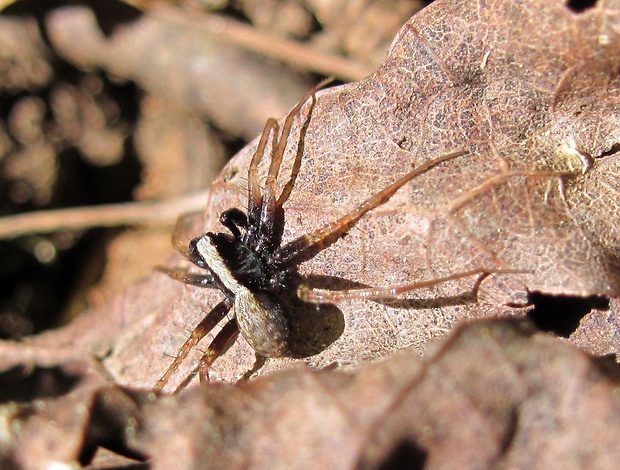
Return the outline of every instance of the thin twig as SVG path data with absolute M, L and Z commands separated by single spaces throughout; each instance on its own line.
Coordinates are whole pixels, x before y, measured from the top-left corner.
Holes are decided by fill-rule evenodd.
M 89 228 L 140 225 L 156 225 L 173 223 L 180 215 L 204 210 L 208 192 L 203 191 L 176 198 L 163 201 L 151 202 L 138 202 L 42 211 L 28 213 L 0 218 L 0 239 L 10 239 L 31 234 L 85 229 Z
M 200 15 L 191 15 L 179 8 L 171 6 L 163 2 L 157 2 L 152 11 L 165 17 L 182 23 L 205 28 L 212 34 L 223 40 L 264 56 L 277 60 L 295 67 L 328 76 L 332 76 L 345 81 L 358 81 L 372 73 L 373 69 L 358 62 L 352 61 L 339 56 L 321 53 L 299 43 L 267 34 L 230 18 L 200 11 Z

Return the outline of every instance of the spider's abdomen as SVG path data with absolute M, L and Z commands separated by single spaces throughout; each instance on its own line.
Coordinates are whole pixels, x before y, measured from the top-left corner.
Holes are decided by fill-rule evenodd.
M 289 346 L 290 328 L 289 319 L 282 305 L 267 293 L 263 292 L 252 292 L 246 288 L 237 293 L 234 304 L 236 320 L 240 331 L 250 346 L 258 353 L 266 357 L 282 357 L 289 354 Z

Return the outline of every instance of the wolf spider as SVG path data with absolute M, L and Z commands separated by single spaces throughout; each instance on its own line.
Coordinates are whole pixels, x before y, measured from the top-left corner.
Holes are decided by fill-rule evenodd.
M 287 115 L 281 130 L 276 120 L 268 119 L 248 169 L 248 202 L 247 213 L 237 208 L 228 209 L 220 215 L 220 222 L 229 232 L 210 232 L 193 239 L 187 248 L 180 246 L 179 228 L 174 232 L 173 242 L 185 258 L 206 272 L 198 274 L 186 270 L 161 268 L 169 276 L 186 284 L 217 289 L 225 296 L 201 321 L 181 348 L 176 358 L 154 387 L 154 391 L 160 391 L 194 347 L 234 308 L 234 314 L 217 334 L 202 357 L 196 369 L 178 388 L 184 388 L 197 370 L 202 381 L 208 381 L 208 371 L 213 362 L 232 345 L 240 332 L 257 355 L 257 364 L 246 376 L 260 367 L 265 358 L 286 357 L 290 350 L 290 321 L 283 295 L 298 295 L 301 300 L 316 303 L 328 303 L 339 299 L 392 297 L 408 291 L 474 275 L 484 275 L 502 270 L 476 269 L 404 286 L 336 291 L 321 291 L 312 289 L 305 284 L 298 273 L 298 266 L 344 237 L 366 213 L 388 201 L 400 188 L 415 177 L 442 163 L 466 154 L 466 150 L 459 150 L 424 163 L 366 200 L 349 213 L 309 233 L 282 245 L 282 238 L 285 222 L 283 206 L 292 192 L 301 164 L 305 136 L 316 101 L 315 93 L 324 83 L 313 88 Z M 278 197 L 276 190 L 280 168 L 294 120 L 307 100 L 311 99 L 308 114 L 300 129 L 300 135 L 290 177 Z M 262 193 L 259 182 L 258 167 L 267 149 L 271 137 L 270 163 Z

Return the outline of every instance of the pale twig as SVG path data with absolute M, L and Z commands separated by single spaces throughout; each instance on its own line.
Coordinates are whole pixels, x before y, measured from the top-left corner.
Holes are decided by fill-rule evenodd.
M 317 73 L 326 76 L 332 76 L 344 81 L 358 81 L 370 75 L 374 70 L 369 66 L 339 56 L 322 53 L 300 43 L 264 33 L 233 19 L 222 16 L 201 11 L 199 15 L 189 13 L 180 8 L 171 6 L 163 2 L 157 2 L 152 12 L 163 15 L 166 19 L 205 28 L 216 37 L 250 51 L 290 65 L 297 68 Z
M 26 235 L 32 234 L 85 229 L 97 227 L 107 227 L 141 225 L 159 225 L 172 223 L 182 214 L 201 211 L 205 209 L 208 191 L 203 191 L 164 201 L 148 202 L 135 202 L 96 206 L 80 207 L 32 212 L 0 218 L 0 239 L 10 239 Z

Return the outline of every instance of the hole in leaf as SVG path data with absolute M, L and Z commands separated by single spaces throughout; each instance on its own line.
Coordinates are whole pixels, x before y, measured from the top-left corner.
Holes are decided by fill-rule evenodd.
M 424 468 L 427 457 L 427 452 L 420 448 L 413 442 L 408 440 L 404 440 L 396 446 L 383 462 L 378 467 L 380 470 L 391 470 L 407 468 L 408 469 L 420 469 Z
M 586 315 L 593 309 L 609 309 L 609 300 L 601 297 L 585 297 L 555 296 L 538 293 L 532 293 L 529 297 L 529 302 L 535 306 L 533 310 L 528 313 L 528 317 L 533 321 L 538 328 L 544 331 L 552 332 L 563 337 L 569 337 L 577 328 L 582 318 Z
M 141 416 L 138 394 L 134 395 L 115 387 L 110 387 L 95 394 L 90 411 L 90 417 L 79 458 L 80 463 L 84 466 L 91 464 L 99 448 L 104 448 L 116 454 L 132 461 L 121 467 L 125 469 L 145 469 L 150 468 L 143 463 L 148 457 L 141 452 L 131 447 L 127 442 L 127 437 L 143 427 Z
M 568 8 L 576 13 L 581 13 L 587 10 L 592 8 L 596 6 L 597 0 L 569 0 L 567 3 Z

